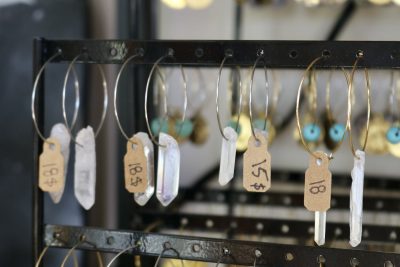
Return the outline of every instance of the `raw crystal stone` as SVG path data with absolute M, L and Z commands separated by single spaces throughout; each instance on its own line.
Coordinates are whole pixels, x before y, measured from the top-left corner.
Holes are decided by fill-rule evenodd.
M 134 193 L 134 199 L 136 203 L 142 206 L 144 206 L 152 196 L 154 193 L 154 147 L 147 133 L 142 132 L 138 132 L 140 133 L 135 134 L 135 137 L 139 138 L 143 145 L 146 158 L 147 162 L 147 178 L 148 182 L 147 187 L 145 192 L 138 193 Z
M 96 173 L 96 161 L 95 142 L 95 138 L 94 133 L 92 127 L 88 126 L 87 128 L 84 128 L 79 131 L 76 140 L 75 151 L 74 182 L 74 189 L 75 195 L 78 201 L 84 209 L 88 210 L 94 205 L 95 201 Z
M 178 194 L 179 184 L 180 160 L 180 153 L 178 144 L 174 138 L 169 135 L 164 133 L 160 133 L 159 138 L 159 143 L 158 158 L 157 183 L 157 190 L 156 194 L 158 199 L 164 207 L 165 206 L 169 205 Z
M 225 185 L 230 182 L 234 175 L 234 171 L 236 154 L 236 148 L 237 134 L 232 127 L 228 126 L 229 127 L 225 127 L 223 132 L 227 139 L 223 138 L 222 143 L 220 162 L 219 177 L 219 182 L 221 186 Z
M 57 123 L 52 127 L 50 137 L 58 140 L 61 146 L 61 152 L 63 156 L 64 160 L 64 183 L 62 184 L 62 188 L 60 191 L 56 192 L 49 192 L 50 197 L 55 204 L 59 203 L 61 199 L 64 192 L 66 178 L 67 176 L 68 163 L 69 159 L 70 147 L 70 135 L 65 125 L 61 123 Z
M 351 173 L 352 183 L 350 197 L 350 245 L 354 247 L 360 244 L 362 237 L 362 224 L 363 202 L 363 192 L 364 176 L 365 156 L 365 152 L 358 150 L 356 152 L 356 156 L 354 159 L 354 166 Z
M 315 227 L 314 240 L 318 246 L 320 246 L 324 245 L 325 241 L 326 223 L 326 212 L 315 212 Z

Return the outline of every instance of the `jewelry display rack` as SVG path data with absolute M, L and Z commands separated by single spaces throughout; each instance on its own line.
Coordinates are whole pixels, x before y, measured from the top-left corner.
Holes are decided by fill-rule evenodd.
M 124 40 L 56 40 L 34 39 L 33 78 L 36 76 L 43 63 L 58 51 L 62 53 L 52 63 L 70 62 L 79 54 L 84 54 L 77 63 L 121 64 L 131 55 L 139 53 L 144 55 L 136 59 L 135 64 L 150 65 L 162 56 L 168 54 L 173 56 L 165 61 L 165 65 L 179 65 L 198 67 L 218 67 L 225 56 L 229 56 L 225 66 L 251 66 L 259 55 L 263 54 L 266 67 L 273 68 L 305 69 L 315 57 L 323 55 L 324 59 L 316 64 L 316 68 L 351 68 L 357 55 L 362 50 L 364 57 L 358 64 L 358 68 L 387 69 L 400 68 L 400 42 L 326 41 L 146 41 Z M 152 233 L 141 231 L 126 231 L 44 224 L 44 212 L 43 193 L 38 186 L 38 160 L 43 143 L 34 130 L 34 167 L 32 180 L 33 200 L 33 267 L 44 245 L 55 248 L 70 248 L 78 244 L 83 235 L 87 242 L 79 244 L 78 249 L 117 253 L 132 246 L 128 253 L 146 256 L 162 256 L 168 258 L 243 265 L 253 265 L 256 259 L 257 265 L 310 267 L 311 266 L 400 266 L 400 254 L 368 251 L 352 249 L 341 249 L 244 241 Z M 234 222 L 237 233 L 262 234 L 256 227 L 260 222 L 268 235 L 303 237 L 307 235 L 312 224 L 308 222 L 249 218 L 236 218 L 232 216 L 196 215 L 174 213 L 169 210 L 148 212 L 144 209 L 138 209 L 136 216 L 140 216 L 142 223 L 149 224 L 158 219 L 163 219 L 170 228 L 178 229 L 182 219 L 186 219 L 188 228 L 207 230 L 205 226 L 207 220 L 213 220 L 214 230 L 218 231 Z M 182 190 L 174 206 L 187 201 L 250 203 L 256 205 L 267 205 L 283 207 L 303 207 L 303 195 L 299 193 L 250 193 L 233 191 L 211 190 L 195 186 L 191 189 Z M 400 227 L 363 225 L 369 234 L 364 236 L 365 240 L 396 243 Z M 398 212 L 400 209 L 399 198 L 383 197 L 364 197 L 364 209 L 370 211 L 383 211 Z M 39 129 L 44 130 L 44 104 L 45 88 L 43 78 L 37 88 L 38 92 L 35 105 Z M 380 178 L 366 179 L 365 187 L 393 190 L 400 189 L 399 181 Z M 348 238 L 348 225 L 336 223 L 327 224 L 327 237 L 335 235 L 335 229 L 341 229 L 342 238 Z M 332 207 L 339 209 L 348 209 L 349 201 L 348 196 L 333 195 Z M 296 182 L 303 181 L 303 174 L 289 173 L 286 178 L 296 176 Z M 136 117 L 143 113 L 143 105 L 134 106 Z M 139 98 L 144 94 L 138 89 L 133 93 Z M 288 226 L 289 231 L 282 231 L 282 225 Z M 142 125 L 134 125 L 135 129 L 144 129 Z

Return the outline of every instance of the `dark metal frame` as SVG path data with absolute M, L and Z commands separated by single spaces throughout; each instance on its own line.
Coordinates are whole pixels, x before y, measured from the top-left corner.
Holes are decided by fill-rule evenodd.
M 231 58 L 226 62 L 227 66 L 243 65 L 251 66 L 262 49 L 264 53 L 264 60 L 267 67 L 276 68 L 305 68 L 314 58 L 324 55 L 325 59 L 319 62 L 316 67 L 325 68 L 351 67 L 355 60 L 358 51 L 364 51 L 364 59 L 359 62 L 359 67 L 380 68 L 400 68 L 400 42 L 345 42 L 323 41 L 156 41 L 108 40 L 59 41 L 55 40 L 35 39 L 34 44 L 34 58 L 33 77 L 35 77 L 42 64 L 60 48 L 63 55 L 53 62 L 71 61 L 77 54 L 86 53 L 79 62 L 84 63 L 121 64 L 129 56 L 143 49 L 145 55 L 137 60 L 136 64 L 153 64 L 159 57 L 171 52 L 175 56 L 165 64 L 182 64 L 188 66 L 206 66 L 217 67 L 226 54 L 232 54 Z M 257 259 L 257 264 L 268 264 L 278 266 L 315 266 L 318 255 L 323 255 L 327 262 L 334 262 L 336 266 L 346 266 L 352 258 L 358 258 L 364 266 L 381 266 L 387 259 L 400 266 L 400 256 L 396 254 L 350 250 L 345 250 L 236 241 L 174 236 L 159 234 L 148 234 L 141 232 L 125 232 L 81 227 L 45 226 L 43 220 L 43 194 L 38 187 L 38 157 L 43 143 L 34 133 L 34 171 L 32 179 L 33 205 L 33 263 L 43 248 L 43 238 L 50 247 L 73 247 L 82 233 L 101 251 L 118 251 L 140 239 L 142 243 L 138 250 L 134 250 L 134 254 L 158 256 L 169 243 L 176 252 L 170 253 L 171 249 L 166 250 L 163 256 L 176 258 L 250 265 L 254 263 L 254 249 L 259 249 L 263 256 Z M 38 87 L 36 106 L 39 128 L 44 129 L 44 107 L 43 102 L 45 91 L 44 84 L 42 81 Z M 291 261 L 285 258 L 286 253 L 292 253 L 295 259 Z M 78 248 L 93 250 L 93 246 L 84 244 Z M 227 248 L 230 253 L 221 257 L 222 248 Z M 200 252 L 194 251 L 196 243 L 200 245 Z M 135 94 L 141 91 L 136 89 Z

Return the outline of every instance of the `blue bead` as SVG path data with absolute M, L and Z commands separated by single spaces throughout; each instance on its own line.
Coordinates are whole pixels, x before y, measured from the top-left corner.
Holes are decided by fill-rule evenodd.
M 156 118 L 151 121 L 151 130 L 153 134 L 153 135 L 158 136 L 159 132 L 168 133 L 169 129 L 167 120 L 166 120 L 162 118 Z
M 336 123 L 330 127 L 329 132 L 329 136 L 331 140 L 337 143 L 341 141 L 342 141 L 344 135 L 346 130 L 346 128 L 343 124 L 337 123 Z
M 393 126 L 391 127 L 390 127 L 386 134 L 386 137 L 388 141 L 392 144 L 396 144 L 400 143 L 400 126 Z
M 175 130 L 178 135 L 179 133 L 179 137 L 186 138 L 192 134 L 194 126 L 190 119 L 186 119 L 182 122 L 183 121 L 177 121 L 175 124 Z
M 313 123 L 309 123 L 304 126 L 302 132 L 303 132 L 303 136 L 306 142 L 315 142 L 319 140 L 321 134 L 321 130 L 319 126 L 318 125 Z
M 235 130 L 235 132 L 237 128 L 237 133 L 239 136 L 241 131 L 241 127 L 240 122 L 238 126 L 237 120 L 230 120 L 228 124 L 228 126 Z
M 255 128 L 261 130 L 267 129 L 268 131 L 269 125 L 269 121 L 265 122 L 265 119 L 256 119 L 255 121 L 254 119 L 253 126 Z

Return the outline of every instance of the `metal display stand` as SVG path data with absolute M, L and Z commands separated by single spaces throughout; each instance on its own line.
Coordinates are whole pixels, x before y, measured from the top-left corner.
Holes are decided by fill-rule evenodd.
M 358 67 L 379 68 L 400 68 L 400 42 L 284 41 L 146 41 L 124 40 L 99 40 L 67 41 L 36 39 L 34 43 L 33 78 L 44 62 L 61 49 L 62 54 L 53 63 L 68 62 L 79 54 L 85 54 L 77 61 L 81 63 L 121 64 L 130 56 L 137 53 L 144 54 L 136 60 L 135 64 L 153 64 L 160 57 L 167 54 L 172 55 L 164 64 L 209 67 L 218 67 L 225 56 L 229 56 L 225 66 L 251 66 L 259 55 L 263 53 L 266 66 L 270 68 L 306 68 L 310 62 L 321 55 L 326 57 L 315 65 L 319 68 L 330 68 L 351 67 L 356 59 L 356 54 L 362 51 L 365 57 L 359 62 Z M 71 248 L 77 244 L 83 235 L 87 242 L 81 244 L 77 249 L 117 252 L 135 245 L 129 252 L 136 255 L 157 256 L 189 260 L 245 265 L 253 265 L 256 260 L 256 265 L 310 267 L 311 266 L 400 266 L 400 255 L 392 253 L 373 252 L 360 250 L 338 249 L 230 240 L 147 233 L 140 231 L 125 231 L 54 225 L 45 225 L 43 219 L 44 212 L 43 193 L 38 186 L 38 160 L 42 147 L 42 140 L 34 133 L 34 170 L 32 179 L 33 201 L 33 267 L 43 246 Z M 172 228 L 177 228 L 183 216 L 189 221 L 188 225 L 199 230 L 207 219 L 213 219 L 216 231 L 235 221 L 238 233 L 258 233 L 254 225 L 262 221 L 265 230 L 271 234 L 301 237 L 309 231 L 310 223 L 295 221 L 264 220 L 242 218 L 210 216 L 198 216 L 187 214 L 162 213 L 157 211 L 152 214 L 140 211 L 143 221 L 149 223 L 156 219 L 164 218 Z M 240 194 L 247 194 L 245 202 L 258 205 L 302 206 L 302 194 L 288 193 L 283 196 L 276 193 L 254 194 L 234 192 L 207 192 L 200 188 L 194 189 L 188 190 L 178 202 L 195 200 L 209 202 L 217 202 L 219 194 L 227 201 L 241 202 Z M 397 242 L 398 227 L 372 226 L 365 225 L 369 233 L 367 240 Z M 372 211 L 385 210 L 396 212 L 400 209 L 397 198 L 375 197 L 365 199 L 365 208 Z M 44 127 L 44 99 L 45 91 L 44 82 L 40 82 L 37 89 L 36 108 L 38 124 L 42 131 Z M 334 196 L 338 208 L 348 209 L 348 197 Z M 343 235 L 348 235 L 348 226 L 341 224 L 328 224 L 327 233 L 341 227 Z M 399 188 L 398 182 L 388 181 L 383 188 Z M 284 222 L 292 231 L 282 232 L 280 227 Z M 143 129 L 143 125 L 135 125 L 135 129 Z M 263 201 L 263 195 L 268 196 L 268 202 Z M 199 193 L 203 193 L 201 199 L 196 199 Z M 137 88 L 138 92 L 145 88 Z

